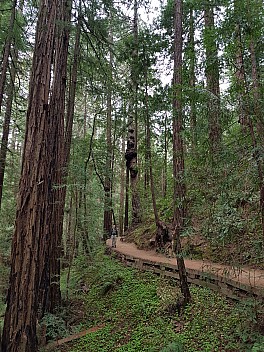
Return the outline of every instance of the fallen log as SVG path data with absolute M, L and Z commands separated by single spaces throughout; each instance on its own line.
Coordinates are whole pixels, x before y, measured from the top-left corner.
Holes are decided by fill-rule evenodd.
M 56 341 L 54 341 L 48 344 L 43 348 L 46 350 L 51 350 L 64 344 L 80 338 L 90 333 L 95 332 L 104 327 L 104 325 L 99 325 L 94 327 L 93 327 L 78 333 Z

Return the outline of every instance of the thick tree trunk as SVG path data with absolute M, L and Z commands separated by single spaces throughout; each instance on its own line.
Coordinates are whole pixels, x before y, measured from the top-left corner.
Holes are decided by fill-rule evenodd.
M 220 95 L 219 74 L 218 51 L 215 36 L 214 15 L 213 6 L 209 3 L 205 5 L 204 17 L 205 27 L 204 40 L 206 55 L 206 67 L 205 71 L 207 84 L 208 96 L 208 117 L 209 135 L 209 139 L 211 155 L 212 161 L 220 150 L 221 142 L 221 131 L 220 118 L 221 114 L 220 107 Z
M 182 45 L 182 0 L 175 0 L 174 34 L 174 65 L 173 88 L 173 164 L 174 186 L 174 225 L 175 249 L 179 271 L 181 290 L 183 295 L 185 304 L 189 302 L 191 298 L 187 281 L 187 277 L 184 260 L 182 255 L 180 238 L 181 234 L 184 229 L 187 214 L 186 203 L 186 188 L 184 174 L 185 170 L 184 163 L 184 152 L 182 132 L 183 131 L 182 112 Z
M 37 348 L 36 331 L 36 321 L 38 314 L 39 293 L 40 281 L 49 270 L 48 254 L 49 250 L 48 246 L 50 237 L 49 228 L 50 201 L 52 192 L 52 184 L 53 176 L 50 172 L 52 164 L 55 169 L 49 145 L 54 143 L 49 134 L 49 95 L 51 79 L 53 50 L 56 29 L 58 1 L 42 0 L 40 4 L 30 84 L 29 103 L 27 117 L 26 131 L 17 208 L 15 231 L 12 246 L 12 257 L 10 279 L 10 284 L 8 292 L 2 342 L 2 352 L 35 352 Z
M 68 0 L 63 2 L 59 1 L 57 6 L 58 20 L 54 50 L 54 76 L 49 107 L 49 133 L 53 143 L 49 143 L 49 154 L 52 155 L 52 161 L 49 172 L 53 176 L 52 185 L 52 190 L 49 201 L 50 203 L 50 222 L 49 227 L 50 240 L 48 256 L 49 256 L 49 269 L 42 278 L 40 292 L 42 293 L 41 300 L 42 314 L 47 311 L 54 312 L 56 308 L 61 303 L 60 280 L 60 259 L 62 255 L 62 244 L 63 222 L 65 199 L 65 194 L 63 188 L 63 183 L 65 150 L 64 127 L 65 102 L 67 75 L 67 65 L 69 38 L 69 26 L 71 14 L 72 0 Z

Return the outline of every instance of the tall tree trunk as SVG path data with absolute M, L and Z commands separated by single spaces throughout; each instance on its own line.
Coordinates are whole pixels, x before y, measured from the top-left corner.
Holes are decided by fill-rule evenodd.
M 174 34 L 174 64 L 173 87 L 173 165 L 174 187 L 174 223 L 175 249 L 179 272 L 181 289 L 184 299 L 184 303 L 190 302 L 191 297 L 187 281 L 187 277 L 185 265 L 181 249 L 181 242 L 180 238 L 181 234 L 184 229 L 187 214 L 186 201 L 186 194 L 184 158 L 184 150 L 182 133 L 183 129 L 182 112 L 182 47 L 183 43 L 182 36 L 182 0 L 175 0 Z
M 111 232 L 112 222 L 112 194 L 111 190 L 112 186 L 112 137 L 111 139 L 112 133 L 112 74 L 113 54 L 111 49 L 110 51 L 109 68 L 110 72 L 110 76 L 107 83 L 107 105 L 106 128 L 106 162 L 105 164 L 106 168 L 106 172 L 104 186 L 105 197 L 104 200 L 104 234 L 106 240 Z M 109 40 L 111 44 L 113 40 L 113 36 L 110 29 Z
M 62 255 L 62 243 L 63 221 L 65 201 L 65 194 L 63 188 L 63 180 L 65 156 L 65 142 L 64 127 L 65 105 L 67 74 L 67 65 L 69 38 L 70 21 L 71 15 L 72 0 L 67 0 L 62 2 L 60 1 L 57 8 L 58 18 L 54 50 L 54 76 L 49 107 L 49 120 L 50 118 L 49 132 L 53 142 L 49 144 L 50 149 L 49 152 L 53 157 L 49 173 L 54 177 L 52 181 L 52 191 L 50 195 L 50 205 L 49 209 L 50 223 L 49 233 L 50 235 L 48 272 L 42 277 L 41 286 L 41 291 L 43 293 L 41 305 L 43 315 L 45 311 L 54 312 L 56 308 L 61 303 L 60 280 L 60 259 Z
M 253 155 L 257 166 L 259 189 L 259 198 L 262 229 L 263 239 L 264 237 L 264 171 L 263 158 L 261 155 L 261 149 L 263 149 L 264 132 L 263 127 L 263 118 L 261 112 L 260 86 L 259 81 L 258 67 L 256 58 L 254 40 L 252 33 L 249 43 L 249 48 L 251 63 L 251 70 L 252 86 L 254 101 L 253 105 L 254 107 L 254 119 L 250 117 L 251 112 L 249 109 L 250 95 L 249 88 L 246 79 L 246 75 L 244 63 L 244 58 L 242 44 L 242 34 L 239 21 L 236 26 L 236 75 L 238 91 L 239 109 L 239 121 L 242 126 L 242 131 L 245 133 L 249 132 L 253 149 L 254 150 Z M 240 11 L 239 6 L 239 2 L 236 0 L 234 3 L 234 11 L 237 17 Z M 251 27 L 251 34 L 253 30 Z
M 7 37 L 5 43 L 1 65 L 0 74 L 0 112 L 1 112 L 4 93 L 6 79 L 8 67 L 8 61 L 10 56 L 12 41 L 13 41 L 14 29 L 16 12 L 17 0 L 13 0 L 12 5 L 11 13 L 10 17 L 9 26 L 7 33 Z
M 129 170 L 127 166 L 126 169 L 126 176 L 125 193 L 125 208 L 124 225 L 124 231 L 125 233 L 128 229 L 129 225 Z
M 146 153 L 147 167 L 150 180 L 150 185 L 152 200 L 153 209 L 155 220 L 155 222 L 158 229 L 160 221 L 159 219 L 157 206 L 155 193 L 154 180 L 152 166 L 152 160 L 151 145 L 150 120 L 149 111 L 148 90 L 148 78 L 147 67 L 145 67 L 145 74 L 144 72 L 145 78 L 145 103 L 146 125 Z
M 168 229 L 165 223 L 161 221 L 159 217 L 157 205 L 155 192 L 155 188 L 153 172 L 152 163 L 151 140 L 151 135 L 150 116 L 149 111 L 148 88 L 148 76 L 147 67 L 145 67 L 145 73 L 144 71 L 145 81 L 145 105 L 146 127 L 146 158 L 148 162 L 147 167 L 149 176 L 150 184 L 151 197 L 156 226 L 156 246 L 160 248 L 164 247 L 164 241 L 168 239 Z
M 69 162 L 70 162 L 70 153 L 72 137 L 73 122 L 74 116 L 74 111 L 76 91 L 77 79 L 77 75 L 79 59 L 80 45 L 80 37 L 81 17 L 79 12 L 77 27 L 76 26 L 75 42 L 71 72 L 70 80 L 69 85 L 69 93 L 67 105 L 66 118 L 65 139 L 64 156 L 63 179 L 65 183 L 67 182 Z M 68 228 L 65 232 L 71 236 L 72 230 L 71 224 L 72 212 L 73 207 L 72 204 L 73 200 L 73 196 L 71 194 L 70 202 L 70 206 Z M 62 199 L 63 209 L 66 201 L 66 195 L 67 191 L 66 187 L 63 187 L 62 192 L 63 192 Z M 68 253 L 68 249 L 67 242 L 72 243 L 71 239 L 66 241 L 66 252 L 67 259 L 71 255 Z M 69 251 L 71 251 L 71 246 L 69 246 Z M 81 10 L 79 6 L 79 11 Z M 76 224 L 75 227 L 76 230 Z
M 242 132 L 247 135 L 248 132 L 248 122 L 246 110 L 245 105 L 246 107 L 246 101 L 245 103 L 246 97 L 246 77 L 244 63 L 244 54 L 242 38 L 241 27 L 240 20 L 239 19 L 241 10 L 239 4 L 239 0 L 234 0 L 234 14 L 235 18 L 238 18 L 237 22 L 235 26 L 235 48 L 236 52 L 235 54 L 236 70 L 235 74 L 236 80 L 236 88 L 238 93 L 239 113 L 239 123 L 241 124 Z
M 10 80 L 7 91 L 7 99 L 5 115 L 4 119 L 2 136 L 0 152 L 0 209 L 1 211 L 3 189 L 4 177 L 6 161 L 8 140 L 9 135 L 12 107 L 14 92 L 14 85 L 16 73 L 16 69 L 18 54 L 18 50 L 16 47 L 15 42 L 13 51 L 12 60 L 10 71 Z M 13 33 L 15 21 L 16 14 L 18 10 L 16 7 L 18 2 L 14 0 L 10 20 L 10 24 L 4 51 L 0 77 L 0 111 L 1 113 L 2 102 L 4 91 L 8 66 L 8 60 L 11 55 L 11 48 L 13 37 Z M 22 11 L 24 1 L 19 1 L 18 8 Z
M 33 352 L 37 351 L 36 322 L 38 314 L 40 281 L 45 276 L 45 272 L 49 271 L 49 262 L 48 258 L 50 241 L 50 203 L 52 192 L 52 182 L 55 176 L 50 172 L 58 166 L 54 164 L 53 155 L 50 154 L 50 144 L 55 143 L 50 134 L 49 117 L 49 97 L 53 57 L 53 50 L 56 33 L 56 24 L 59 20 L 57 11 L 60 2 L 56 0 L 41 0 L 39 8 L 39 15 L 37 26 L 31 77 L 24 149 L 18 199 L 15 229 L 12 246 L 12 254 L 10 278 L 2 341 L 2 352 Z
M 145 149 L 145 161 L 144 178 L 144 183 L 145 195 L 149 194 L 148 193 L 150 180 L 149 169 L 149 161 L 148 157 L 149 157 L 147 149 L 147 147 Z M 147 127 L 147 122 L 146 120 L 145 122 L 145 145 L 147 146 L 148 141 L 148 137 L 147 136 L 148 132 Z M 146 115 L 145 118 L 147 120 Z
M 121 237 L 124 233 L 124 211 L 125 191 L 125 163 L 123 157 L 122 159 L 120 169 L 120 190 L 119 209 L 119 233 Z M 124 133 L 123 131 L 122 138 L 122 155 L 126 154 L 125 153 L 125 138 Z M 125 126 L 125 118 L 124 116 L 124 121 L 123 126 Z
M 256 54 L 255 49 L 255 43 L 253 38 L 251 38 L 249 47 L 251 59 L 251 66 L 252 72 L 251 72 L 253 88 L 254 106 L 254 113 L 256 121 L 256 126 L 259 139 L 261 143 L 262 147 L 264 147 L 264 121 L 263 114 L 261 110 L 261 96 L 260 81 L 257 62 Z
M 126 164 L 130 174 L 131 195 L 132 201 L 132 227 L 140 223 L 141 219 L 140 198 L 138 190 L 138 172 L 137 149 L 137 103 L 138 81 L 137 67 L 138 63 L 138 5 L 137 0 L 134 0 L 134 13 L 133 28 L 134 46 L 132 54 L 133 59 L 133 63 L 131 68 L 132 96 L 132 103 L 129 110 L 128 129 L 128 134 L 127 149 L 125 155 L 126 160 L 127 160 Z
M 3 187 L 5 170 L 7 153 L 8 147 L 8 140 L 10 129 L 11 115 L 12 111 L 12 107 L 14 92 L 14 86 L 16 70 L 15 65 L 12 65 L 10 72 L 10 81 L 8 86 L 7 97 L 7 101 L 5 114 L 3 126 L 3 130 L 0 151 L 0 210 L 2 203 Z M 14 55 L 14 60 L 16 65 L 16 63 L 15 54 Z
M 214 14 L 213 7 L 209 0 L 205 5 L 204 17 L 205 27 L 204 36 L 204 40 L 206 56 L 206 67 L 205 71 L 207 84 L 208 96 L 208 117 L 209 135 L 209 139 L 211 155 L 212 160 L 216 156 L 220 149 L 221 143 L 221 131 L 220 118 L 221 114 L 220 109 L 220 95 L 219 74 L 218 51 L 215 36 Z
M 241 124 L 242 130 L 245 134 L 248 132 L 248 125 L 247 116 L 245 108 L 245 101 L 244 103 L 245 95 L 245 72 L 244 65 L 242 44 L 241 33 L 241 29 L 239 24 L 237 24 L 236 27 L 236 74 L 235 72 L 237 87 L 238 96 L 239 108 L 239 123 Z M 237 2 L 238 1 L 235 1 L 235 6 Z
M 168 121 L 167 114 L 165 114 L 164 125 L 164 163 L 162 173 L 162 193 L 163 197 L 166 197 L 167 193 L 167 172 L 168 154 L 168 138 L 167 133 L 168 135 L 167 126 Z
M 195 36 L 194 19 L 194 15 L 192 7 L 190 10 L 190 18 L 189 41 L 190 56 L 189 79 L 189 83 L 191 88 L 190 101 L 190 121 L 191 133 L 192 149 L 193 153 L 196 153 L 197 143 L 197 130 L 196 123 L 197 125 L 196 116 L 196 97 L 195 88 L 196 84 L 195 69 L 196 62 L 195 43 Z
M 264 237 L 264 164 L 263 160 L 264 140 L 264 123 L 263 114 L 261 108 L 261 101 L 260 86 L 256 55 L 255 50 L 255 45 L 252 37 L 250 43 L 250 49 L 249 47 L 251 57 L 252 77 L 253 88 L 254 106 L 254 113 L 256 122 L 257 140 L 254 136 L 255 133 L 251 121 L 251 132 L 254 148 L 254 153 L 258 169 L 260 197 L 259 197 L 262 228 L 263 239 Z

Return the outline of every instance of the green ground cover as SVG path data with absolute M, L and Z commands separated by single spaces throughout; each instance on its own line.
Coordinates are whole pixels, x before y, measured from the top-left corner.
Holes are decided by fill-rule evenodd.
M 257 352 L 264 351 L 264 338 L 259 334 L 260 315 L 259 306 L 252 301 L 236 304 L 205 288 L 191 287 L 192 302 L 185 310 L 180 312 L 177 303 L 181 292 L 174 281 L 162 279 L 149 273 L 142 273 L 132 269 L 124 267 L 114 259 L 103 255 L 98 255 L 93 263 L 85 265 L 84 261 L 79 261 L 72 275 L 72 289 L 77 286 L 78 279 L 84 281 L 88 291 L 81 294 L 85 311 L 85 318 L 81 325 L 80 330 L 94 326 L 104 324 L 103 328 L 80 339 L 71 346 L 67 351 L 78 352 L 86 351 L 93 352 L 159 352 L 199 352 L 220 352 Z

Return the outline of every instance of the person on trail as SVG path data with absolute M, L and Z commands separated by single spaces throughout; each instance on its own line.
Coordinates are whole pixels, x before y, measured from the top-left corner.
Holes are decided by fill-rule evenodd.
M 115 225 L 114 224 L 111 230 L 111 234 L 112 248 L 116 248 L 116 238 L 118 234 L 117 230 Z

